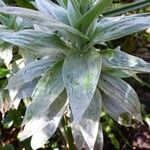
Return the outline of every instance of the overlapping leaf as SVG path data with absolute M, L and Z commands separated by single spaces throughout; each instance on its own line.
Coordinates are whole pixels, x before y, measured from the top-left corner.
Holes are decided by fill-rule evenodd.
M 102 95 L 103 103 L 103 107 L 106 112 L 115 120 L 119 123 L 126 126 L 131 126 L 132 124 L 132 115 L 128 112 L 127 111 L 124 107 L 125 107 L 124 105 L 120 105 L 120 102 L 119 104 L 117 98 L 112 97 L 108 96 L 105 94 Z
M 119 69 L 125 70 L 132 71 L 135 73 L 136 72 L 145 72 L 150 73 L 150 64 L 139 58 L 128 54 L 122 51 L 115 49 L 114 51 L 110 51 L 112 52 L 111 56 L 103 56 L 103 63 L 104 67 L 114 68 Z
M 48 127 L 51 121 L 52 125 L 52 129 L 48 132 L 54 131 L 53 128 L 55 124 L 56 122 L 57 124 L 56 118 L 61 119 L 61 117 L 63 113 L 65 108 L 68 103 L 67 104 L 67 99 L 65 91 L 61 93 L 49 107 L 48 109 L 43 109 L 43 110 L 42 114 L 38 115 L 40 116 L 34 117 L 29 121 L 26 123 L 23 131 L 21 134 L 21 135 L 20 139 L 22 140 L 26 139 L 31 136 L 34 135 L 35 135 L 48 125 Z M 60 117 L 58 117 L 59 115 Z
M 32 95 L 32 99 L 33 99 L 32 103 L 28 106 L 25 116 L 23 124 L 25 124 L 33 118 L 35 118 L 43 114 L 49 107 L 59 95 L 63 90 L 64 89 L 64 85 L 63 83 L 61 67 L 62 67 L 62 62 L 58 62 L 54 67 L 46 71 L 38 83 Z
M 28 9 L 24 8 L 14 7 L 3 7 L 0 9 L 0 13 L 2 13 L 14 15 L 19 16 L 23 18 L 28 18 L 26 19 L 32 20 L 33 23 L 38 24 L 42 26 L 48 27 L 56 30 L 64 30 L 76 35 L 77 35 L 81 38 L 86 39 L 88 38 L 86 37 L 80 32 L 74 28 L 71 27 L 61 22 L 56 19 L 51 15 L 50 14 L 48 15 L 38 11 Z
M 102 63 L 100 55 L 95 51 L 88 51 L 87 53 L 83 54 L 76 53 L 72 53 L 66 57 L 63 67 L 63 78 L 65 86 L 66 87 L 69 100 L 71 106 L 72 114 L 73 112 L 74 121 L 76 122 L 80 121 L 85 111 L 89 105 L 93 97 L 95 91 L 99 76 L 100 76 L 101 66 Z
M 86 31 L 87 31 L 89 27 L 96 18 L 100 16 L 99 15 L 103 13 L 103 12 L 109 5 L 110 3 L 111 5 L 112 0 L 99 0 L 96 5 L 93 5 L 95 6 L 88 11 L 88 12 L 83 15 L 83 17 L 81 17 L 81 19 L 77 22 L 76 27 L 81 31 L 84 33 L 86 33 Z
M 136 93 L 132 88 L 132 87 L 125 82 L 123 80 L 113 76 L 109 75 L 102 75 L 98 83 L 98 87 L 109 97 L 111 98 L 111 100 L 115 101 L 116 104 L 117 102 L 116 110 L 119 106 L 120 108 L 118 111 L 120 111 L 120 109 L 122 109 L 122 113 L 125 110 L 133 116 L 138 120 L 142 122 L 141 115 L 141 110 L 139 101 L 138 97 Z M 117 115 L 116 117 L 118 117 Z
M 94 95 L 93 99 L 85 112 L 80 123 L 79 124 L 80 129 L 83 136 L 90 150 L 93 150 L 94 148 L 95 143 L 97 138 L 99 128 L 100 116 L 102 105 L 102 100 L 100 92 L 97 89 Z
M 38 60 L 32 61 L 33 62 L 27 64 L 24 68 L 18 71 L 14 76 L 10 77 L 8 83 L 7 88 L 10 89 L 14 88 L 15 87 L 21 86 L 25 83 L 29 82 L 36 78 L 41 76 L 47 69 L 52 67 L 56 62 L 56 60 L 44 59 L 40 60 Z
M 7 31 L 0 34 L 0 38 L 4 39 L 3 40 L 18 46 L 22 48 L 27 49 L 35 53 L 44 55 L 48 54 L 57 55 L 57 53 L 67 53 L 67 50 L 69 50 L 69 48 L 66 44 L 66 43 L 61 40 L 57 35 L 53 34 L 48 34 L 44 32 L 40 32 L 40 31 L 25 29 L 27 30 L 23 30 L 16 32 L 12 32 L 11 34 L 8 30 L 8 33 Z
M 93 43 L 97 43 L 104 42 L 117 39 L 133 33 L 141 31 L 146 29 L 150 27 L 150 15 L 148 14 L 139 14 L 137 15 L 124 16 L 112 17 L 106 17 L 99 21 L 96 28 L 95 32 L 91 38 L 92 42 Z
M 70 21 L 72 26 L 76 26 L 75 25 L 77 22 L 81 17 L 82 16 L 77 6 L 76 5 L 74 0 L 68 0 L 67 11 L 68 17 Z
M 64 23 L 69 25 L 69 21 L 68 19 L 67 12 L 64 8 L 59 6 L 60 5 L 57 5 L 51 1 L 49 0 L 43 0 L 45 1 L 41 0 L 36 0 L 36 2 L 37 6 L 40 11 L 45 13 L 48 14 L 52 15 L 59 20 Z

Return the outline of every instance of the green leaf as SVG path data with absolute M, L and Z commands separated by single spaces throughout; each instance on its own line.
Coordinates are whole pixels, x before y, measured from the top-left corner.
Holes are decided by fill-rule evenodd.
M 63 78 L 65 86 L 67 91 L 68 97 L 75 122 L 79 122 L 81 119 L 85 111 L 89 105 L 93 97 L 100 74 L 102 62 L 99 53 L 94 50 L 92 51 L 88 51 L 87 53 L 81 54 L 76 53 L 72 53 L 66 57 L 63 67 Z
M 99 126 L 100 119 L 100 115 L 102 106 L 102 100 L 101 95 L 99 91 L 100 90 L 96 90 L 92 100 L 90 104 L 86 110 L 79 125 L 81 132 L 88 146 L 90 150 L 94 149 L 94 146 L 97 138 Z
M 10 14 L 12 15 L 21 16 L 19 17 L 30 19 L 33 23 L 53 29 L 57 30 L 61 30 L 61 29 L 71 33 L 74 34 L 78 35 L 79 37 L 85 39 L 89 39 L 86 37 L 80 32 L 74 28 L 71 27 L 61 22 L 56 19 L 51 15 L 50 14 L 48 15 L 38 11 L 28 9 L 24 8 L 14 7 L 3 7 L 0 9 L 0 13 Z
M 111 4 L 112 0 L 99 0 L 96 5 L 93 6 L 93 8 L 91 8 L 88 12 L 83 15 L 83 17 L 81 17 L 81 19 L 77 22 L 76 27 L 77 28 L 83 33 L 86 33 L 88 29 L 93 22 L 94 20 L 98 18 L 100 14 L 102 14 L 105 9 Z
M 68 19 L 67 12 L 64 8 L 58 5 L 57 5 L 49 0 L 43 0 L 45 1 L 41 0 L 36 0 L 36 3 L 39 10 L 44 13 L 52 15 L 60 21 L 64 23 L 69 25 L 70 24 Z
M 65 9 L 67 6 L 68 0 L 56 0 L 60 6 L 64 7 Z
M 62 62 L 58 62 L 54 67 L 49 69 L 42 77 L 39 81 L 32 95 L 32 103 L 28 106 L 23 123 L 24 124 L 25 124 L 33 118 L 35 118 L 44 113 L 59 95 L 63 90 L 64 89 L 64 85 L 63 83 L 61 67 L 62 67 Z
M 111 40 L 119 39 L 120 38 L 136 32 L 142 31 L 150 27 L 150 16 L 147 14 L 139 14 L 137 15 L 124 16 L 114 17 L 106 17 L 101 20 L 97 23 L 97 27 L 92 37 L 91 38 L 93 44 L 110 41 Z
M 118 50 L 113 50 L 115 51 L 111 51 L 113 52 L 112 56 L 108 57 L 109 56 L 104 57 L 104 56 L 102 57 L 103 61 L 103 66 L 104 64 L 103 68 L 112 68 L 124 70 L 129 71 L 127 70 L 134 72 L 134 73 L 138 72 L 136 73 L 145 72 L 150 73 L 150 63 L 148 63 L 143 60 L 139 58 L 128 54 L 122 51 Z
M 66 45 L 66 43 L 60 39 L 57 35 L 53 34 L 48 34 L 44 32 L 36 31 L 37 30 L 25 29 L 27 30 L 23 30 L 16 32 L 12 32 L 11 34 L 8 30 L 8 32 L 0 33 L 0 38 L 3 39 L 3 40 L 18 46 L 25 49 L 29 50 L 35 53 L 45 55 L 45 54 L 50 55 L 57 55 L 57 54 L 62 52 L 63 53 L 67 53 L 67 50 L 71 49 Z
M 75 0 L 68 0 L 67 11 L 68 17 L 70 21 L 72 26 L 76 26 L 75 25 L 79 19 L 80 19 L 82 15 L 81 15 L 79 10 L 74 1 Z
M 85 1 L 81 0 L 77 0 L 79 4 L 80 10 L 81 13 L 84 14 L 92 7 L 93 7 L 93 2 L 94 4 L 93 0 L 83 0 Z
M 44 109 L 43 113 L 37 116 L 38 117 L 34 117 L 29 121 L 27 122 L 22 133 L 21 132 L 21 136 L 20 139 L 22 140 L 26 139 L 31 136 L 38 134 L 40 134 L 41 130 L 43 130 L 43 128 L 45 128 L 51 124 L 51 128 L 53 126 L 54 128 L 54 123 L 57 123 L 57 121 L 59 118 L 60 120 L 65 108 L 68 103 L 66 100 L 67 100 L 67 96 L 65 91 L 63 92 L 62 92 L 54 102 L 50 105 L 48 109 Z M 50 133 L 54 131 L 53 128 L 50 130 L 49 131 Z M 37 138 L 39 137 L 38 135 Z
M 7 87 L 5 88 L 11 89 L 15 87 L 21 86 L 26 83 L 31 81 L 36 78 L 41 76 L 48 68 L 52 68 L 53 66 L 56 62 L 56 60 L 44 59 L 40 60 L 37 60 L 33 61 L 30 63 L 26 64 L 24 68 L 20 70 L 13 76 L 9 78 Z
M 142 122 L 141 111 L 140 103 L 138 97 L 136 93 L 129 84 L 128 84 L 121 79 L 113 76 L 104 74 L 100 79 L 98 83 L 98 87 L 112 100 L 116 103 L 117 103 L 117 105 L 115 109 L 120 109 L 122 108 L 122 112 L 126 111 L 126 113 L 129 113 L 137 119 L 137 120 Z M 109 99 L 106 100 L 110 101 Z M 125 113 L 121 114 L 124 115 L 124 114 Z M 121 110 L 117 110 L 119 111 Z
M 35 8 L 29 0 L 15 0 L 17 4 L 18 5 L 25 8 L 35 9 Z
M 138 0 L 140 1 L 136 1 L 122 6 L 114 9 L 109 10 L 103 13 L 104 16 L 115 16 L 120 15 L 126 13 L 130 11 L 136 10 L 144 7 L 150 6 L 150 1 L 148 0 Z

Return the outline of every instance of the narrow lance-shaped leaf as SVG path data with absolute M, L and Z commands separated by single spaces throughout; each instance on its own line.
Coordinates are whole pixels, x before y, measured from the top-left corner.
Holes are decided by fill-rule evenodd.
M 4 39 L 3 40 L 18 46 L 22 48 L 27 49 L 35 53 L 44 55 L 46 54 L 57 55 L 57 54 L 62 52 L 63 53 L 67 53 L 67 50 L 69 50 L 69 48 L 64 41 L 61 40 L 57 35 L 53 34 L 48 34 L 44 32 L 40 32 L 40 31 L 26 29 L 21 31 L 15 32 L 10 33 L 9 31 L 7 32 L 0 33 L 0 38 Z
M 93 97 L 95 91 L 99 76 L 100 76 L 101 66 L 102 62 L 99 53 L 94 50 L 93 51 L 91 50 L 86 53 L 82 54 L 74 53 L 69 54 L 66 58 L 64 62 L 63 69 L 63 78 L 65 86 L 67 91 L 68 97 L 75 122 L 79 122 L 81 119 L 85 111 L 89 105 Z
M 37 6 L 40 11 L 45 13 L 48 14 L 52 15 L 60 21 L 64 23 L 69 25 L 70 24 L 68 19 L 67 12 L 64 8 L 58 5 L 57 5 L 49 0 L 43 0 L 45 1 L 41 0 L 36 0 L 36 2 Z
M 150 6 L 150 1 L 148 0 L 140 0 L 138 1 L 137 1 L 124 5 L 120 7 L 118 7 L 114 9 L 109 10 L 103 13 L 104 16 L 115 16 L 120 15 L 124 13 L 128 13 L 127 12 L 135 10 L 149 6 Z
M 112 0 L 99 0 L 96 5 L 93 6 L 93 8 L 91 8 L 88 12 L 83 15 L 83 17 L 81 17 L 81 19 L 77 22 L 76 27 L 77 28 L 83 33 L 87 33 L 85 32 L 87 31 L 89 27 L 95 19 L 99 17 L 100 13 L 101 15 L 105 9 L 111 4 Z
M 108 57 L 109 56 L 104 56 L 102 57 L 103 61 L 103 65 L 105 65 L 102 67 L 120 69 L 126 71 L 130 71 L 134 73 L 146 72 L 149 73 L 150 71 L 150 63 L 148 63 L 143 60 L 139 58 L 128 54 L 122 51 L 116 49 L 114 50 L 110 50 L 112 53 L 112 55 Z
M 66 92 L 64 90 L 55 100 L 49 107 L 48 109 L 44 110 L 42 114 L 36 117 L 34 117 L 29 121 L 26 123 L 23 131 L 21 134 L 20 140 L 24 140 L 33 135 L 35 135 L 39 132 L 53 120 L 54 122 L 52 122 L 52 126 L 53 126 L 55 122 L 53 119 L 58 115 L 60 111 L 62 112 L 61 115 L 63 113 L 62 108 L 64 111 L 64 106 L 65 108 L 68 103 L 67 100 Z M 51 130 L 50 131 L 51 133 Z
M 76 5 L 74 0 L 68 0 L 67 11 L 68 17 L 72 26 L 76 26 L 75 25 L 79 19 L 80 19 L 82 15 L 81 15 L 79 10 L 77 6 Z
M 29 121 L 34 117 L 36 117 L 42 115 L 49 107 L 59 95 L 63 90 L 64 89 L 64 85 L 63 83 L 61 67 L 62 67 L 62 62 L 58 62 L 54 67 L 49 69 L 42 77 L 38 83 L 33 93 L 32 98 L 33 99 L 32 103 L 28 106 L 25 116 L 23 124 L 27 124 L 25 123 Z
M 66 108 L 66 104 L 68 103 L 64 104 L 57 115 L 51 120 L 48 123 L 40 132 L 38 132 L 32 136 L 31 143 L 32 148 L 37 148 L 35 149 L 42 147 L 55 132 L 56 131 L 63 116 L 64 112 Z
M 97 137 L 98 133 L 100 119 L 100 115 L 102 106 L 102 100 L 101 95 L 99 91 L 100 90 L 96 90 L 92 100 L 90 104 L 86 110 L 84 114 L 80 123 L 79 124 L 80 129 L 83 136 L 90 150 L 93 150 Z
M 51 15 L 49 13 L 49 15 L 42 13 L 38 11 L 28 9 L 24 8 L 14 7 L 3 7 L 0 9 L 0 13 L 2 13 L 14 15 L 22 17 L 22 18 L 26 18 L 32 20 L 33 23 L 38 24 L 42 26 L 48 27 L 56 30 L 61 30 L 61 29 L 77 35 L 81 38 L 85 39 L 89 39 L 86 37 L 80 32 L 74 28 L 71 27 L 61 22 L 56 19 Z
M 117 103 L 119 107 L 123 107 L 124 110 L 123 111 L 125 110 L 137 119 L 137 120 L 142 122 L 141 114 L 141 110 L 139 101 L 138 97 L 136 93 L 129 84 L 128 84 L 121 79 L 113 76 L 104 74 L 100 79 L 98 83 L 98 86 L 103 92 Z M 117 106 L 116 108 L 118 108 Z
M 130 34 L 144 30 L 150 27 L 150 18 L 149 14 L 139 14 L 137 15 L 124 16 L 114 17 L 106 17 L 98 22 L 97 25 L 97 27 L 92 37 L 91 38 L 93 44 L 110 41 L 110 40 L 114 40 L 128 35 Z
M 102 94 L 103 103 L 103 107 L 106 112 L 115 120 L 119 123 L 126 126 L 131 126 L 132 124 L 132 115 L 126 110 L 124 105 L 120 105 L 120 102 L 119 104 L 117 98 L 112 97 L 105 95 L 107 94 Z
M 11 89 L 15 87 L 21 86 L 25 83 L 29 82 L 36 78 L 41 76 L 47 69 L 53 67 L 53 66 L 56 62 L 56 60 L 44 59 L 40 60 L 37 60 L 33 61 L 30 63 L 26 64 L 26 66 L 22 69 L 18 71 L 15 75 L 9 78 L 7 87 L 5 88 Z

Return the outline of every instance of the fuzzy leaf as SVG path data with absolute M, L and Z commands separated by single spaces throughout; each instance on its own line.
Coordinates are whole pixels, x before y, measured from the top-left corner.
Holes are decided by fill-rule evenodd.
M 72 26 L 76 26 L 75 25 L 79 19 L 80 19 L 82 15 L 81 15 L 79 10 L 74 1 L 75 0 L 68 0 L 67 11 L 68 17 L 70 21 Z
M 42 13 L 38 11 L 28 9 L 24 8 L 14 7 L 3 7 L 0 9 L 0 13 L 2 13 L 14 15 L 22 17 L 22 18 L 26 18 L 32 21 L 33 23 L 38 24 L 42 26 L 48 27 L 52 29 L 59 30 L 63 29 L 64 30 L 73 34 L 75 34 L 84 39 L 89 39 L 86 37 L 80 32 L 74 28 L 71 27 L 61 22 L 56 19 L 51 15 L 49 13 L 49 15 Z
M 34 117 L 29 121 L 26 124 L 22 133 L 21 134 L 21 140 L 27 139 L 29 137 L 33 135 L 37 135 L 35 134 L 40 133 L 43 128 L 47 126 L 47 125 L 52 123 L 52 127 L 53 126 L 57 117 L 58 116 L 59 116 L 61 110 L 61 114 L 63 113 L 65 108 L 68 103 L 66 100 L 67 100 L 67 97 L 65 92 L 62 92 L 49 107 L 48 109 L 44 110 L 43 110 L 42 114 L 38 115 L 40 116 Z
M 91 38 L 93 44 L 97 43 L 104 42 L 121 38 L 122 37 L 126 36 L 130 34 L 144 30 L 150 27 L 150 18 L 149 14 L 139 14 L 137 15 L 124 16 L 112 17 L 106 17 L 98 22 L 97 27 L 92 37 Z
M 61 67 L 62 67 L 62 62 L 60 62 L 53 66 L 53 68 L 51 68 L 45 73 L 44 74 L 38 83 L 32 95 L 32 99 L 33 99 L 32 103 L 28 106 L 25 116 L 23 124 L 31 120 L 31 119 L 43 114 L 49 107 L 59 95 L 63 90 L 64 89 L 64 85 L 63 83 Z
M 22 99 L 31 97 L 32 94 L 37 84 L 39 79 L 37 79 L 39 78 L 35 79 L 32 81 L 26 83 L 20 88 L 19 88 L 18 92 L 15 97 L 14 99 Z
M 129 113 L 137 119 L 137 120 L 142 122 L 141 113 L 141 109 L 138 97 L 136 93 L 129 84 L 128 84 L 121 79 L 110 75 L 106 75 L 106 74 L 102 76 L 101 77 L 98 83 L 98 87 L 109 97 L 114 101 L 121 107 L 123 107 L 123 109 L 122 111 L 126 110 L 127 113 Z
M 41 60 L 37 60 L 33 61 L 30 63 L 26 64 L 26 66 L 20 70 L 13 76 L 9 78 L 8 84 L 6 88 L 11 89 L 15 87 L 21 86 L 25 83 L 29 82 L 36 78 L 41 76 L 47 69 L 52 67 L 56 62 L 56 60 L 43 59 Z
M 105 9 L 111 4 L 112 0 L 99 0 L 96 5 L 93 6 L 88 12 L 83 15 L 83 17 L 81 17 L 81 19 L 77 22 L 76 27 L 81 31 L 83 32 L 81 33 L 86 33 L 86 32 L 95 19 L 99 17 L 100 13 L 101 15 Z
M 33 149 L 37 149 L 44 146 L 44 143 L 45 145 L 47 141 L 48 143 L 48 140 L 55 132 L 58 127 L 63 115 L 64 111 L 66 107 L 66 105 L 62 106 L 62 107 L 60 111 L 53 119 L 49 121 L 47 125 L 40 131 L 36 133 L 32 136 L 31 143 L 31 145 Z
M 60 5 L 57 5 L 49 0 L 43 0 L 45 1 L 41 0 L 36 0 L 36 2 L 37 6 L 40 11 L 45 13 L 48 14 L 52 15 L 60 21 L 64 23 L 69 25 L 69 21 L 68 19 L 67 12 L 64 8 L 59 6 Z
M 70 47 L 67 47 L 66 43 L 61 40 L 57 35 L 53 34 L 47 34 L 47 33 L 34 30 L 23 30 L 21 31 L 15 32 L 9 33 L 11 32 L 5 32 L 2 34 L 0 34 L 0 38 L 4 39 L 3 40 L 18 46 L 22 48 L 27 49 L 35 53 L 42 54 L 42 55 L 49 54 L 49 55 L 51 54 L 55 55 L 62 52 L 62 53 L 66 53 L 68 48 Z
M 100 74 L 101 68 L 101 64 L 102 64 L 100 55 L 95 50 L 93 51 L 88 51 L 87 53 L 83 54 L 73 53 L 67 56 L 64 62 L 63 69 L 63 78 L 64 82 L 67 92 L 69 101 L 70 101 L 71 108 L 73 115 L 75 123 L 76 122 L 80 121 L 85 111 L 89 105 L 93 97 Z
M 103 63 L 104 67 L 113 68 L 124 70 L 129 71 L 127 70 L 134 72 L 145 72 L 150 73 L 150 63 L 148 63 L 143 60 L 139 58 L 128 54 L 122 51 L 115 49 L 116 50 L 112 51 L 112 55 L 110 56 L 104 56 L 102 57 L 103 61 Z
M 97 89 L 92 100 L 90 104 L 86 110 L 84 114 L 80 123 L 79 124 L 80 129 L 83 136 L 90 150 L 93 150 L 97 137 L 98 133 L 100 118 L 101 109 L 102 105 L 102 100 L 100 92 Z
M 131 126 L 132 124 L 132 115 L 124 108 L 125 106 L 120 104 L 119 102 L 118 104 L 118 99 L 113 97 L 108 96 L 105 94 L 102 95 L 103 103 L 103 107 L 106 112 L 115 120 L 120 124 L 127 126 Z

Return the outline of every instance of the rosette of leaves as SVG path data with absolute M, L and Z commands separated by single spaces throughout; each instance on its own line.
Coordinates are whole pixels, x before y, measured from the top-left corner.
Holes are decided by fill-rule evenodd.
M 38 10 L 34 10 L 16 7 L 1 7 L 0 13 L 13 15 L 28 19 L 34 24 L 34 29 L 23 29 L 19 31 L 10 32 L 6 29 L 0 33 L 0 37 L 2 40 L 22 48 L 27 52 L 31 52 L 38 56 L 33 62 L 26 63 L 25 67 L 20 70 L 13 76 L 9 78 L 8 82 L 7 89 L 17 91 L 15 97 L 22 99 L 32 97 L 32 102 L 27 108 L 23 123 L 25 125 L 24 130 L 21 136 L 22 141 L 32 135 L 31 144 L 34 149 L 41 147 L 54 133 L 59 126 L 61 120 L 68 107 L 71 113 L 70 118 L 70 124 L 76 146 L 81 149 L 85 142 L 90 149 L 94 149 L 95 142 L 99 143 L 99 149 L 103 148 L 103 139 L 100 121 L 100 114 L 103 108 L 110 116 L 121 124 L 129 126 L 134 118 L 142 122 L 140 104 L 136 93 L 131 86 L 124 82 L 121 78 L 128 76 L 132 76 L 137 78 L 136 73 L 150 72 L 150 64 L 139 58 L 123 52 L 118 48 L 114 49 L 107 48 L 103 50 L 94 46 L 97 44 L 107 46 L 107 42 L 118 39 L 127 35 L 144 30 L 150 27 L 150 13 L 125 16 L 108 17 L 102 15 L 108 8 L 111 4 L 112 0 L 63 0 L 57 0 L 59 6 L 48 0 L 35 0 L 35 5 Z

